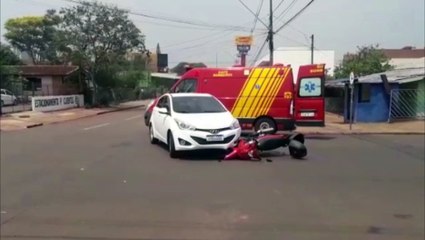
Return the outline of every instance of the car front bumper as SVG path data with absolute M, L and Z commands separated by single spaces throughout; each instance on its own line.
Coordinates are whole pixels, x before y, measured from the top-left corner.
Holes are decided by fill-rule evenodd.
M 232 129 L 223 131 L 216 134 L 212 134 L 206 131 L 199 131 L 179 130 L 173 133 L 175 148 L 178 151 L 186 151 L 208 149 L 217 149 L 226 150 L 234 146 L 236 142 L 240 137 L 241 133 L 241 129 L 240 128 L 236 129 Z M 207 135 L 221 135 L 224 140 L 222 141 L 216 141 L 212 142 L 207 140 Z M 181 143 L 183 139 L 184 143 Z

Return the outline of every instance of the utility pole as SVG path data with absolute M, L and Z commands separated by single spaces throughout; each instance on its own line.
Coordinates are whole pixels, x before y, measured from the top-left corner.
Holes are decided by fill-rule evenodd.
M 311 64 L 314 64 L 314 34 L 312 34 L 311 37 Z
M 269 44 L 270 60 L 269 58 L 270 66 L 274 65 L 273 64 L 273 53 L 274 49 L 273 40 L 273 33 L 274 35 L 273 28 L 273 11 L 272 0 L 270 0 L 270 12 L 269 27 L 268 36 Z

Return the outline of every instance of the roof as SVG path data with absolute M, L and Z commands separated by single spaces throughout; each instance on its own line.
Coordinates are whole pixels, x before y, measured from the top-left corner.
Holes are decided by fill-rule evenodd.
M 360 82 L 358 83 L 378 83 L 382 82 L 381 77 L 382 73 L 386 75 L 389 83 L 397 83 L 402 84 L 404 83 L 417 81 L 421 80 L 425 78 L 425 68 L 421 67 L 422 68 L 412 68 L 400 69 L 392 70 L 380 73 L 373 74 L 365 76 L 359 77 L 358 81 Z
M 425 57 L 425 49 L 412 49 L 407 48 L 403 49 L 382 49 L 383 52 L 385 56 L 391 59 L 398 58 L 421 58 Z
M 180 77 L 175 73 L 151 73 L 151 76 L 154 77 L 162 78 L 171 79 L 179 79 Z
M 420 67 L 418 68 L 409 68 L 392 70 L 380 73 L 370 74 L 372 75 L 363 76 L 358 78 L 358 83 L 382 83 L 381 75 L 386 75 L 387 79 L 389 83 L 396 83 L 401 84 L 411 82 L 419 81 L 425 78 L 425 67 Z M 335 87 L 342 86 L 350 81 L 348 78 L 342 78 L 344 79 L 330 80 L 325 82 L 325 86 L 330 87 L 334 86 Z
M 58 65 L 9 65 L 5 67 L 15 68 L 19 75 L 26 76 L 66 76 L 71 74 L 77 70 L 78 70 L 78 66 Z

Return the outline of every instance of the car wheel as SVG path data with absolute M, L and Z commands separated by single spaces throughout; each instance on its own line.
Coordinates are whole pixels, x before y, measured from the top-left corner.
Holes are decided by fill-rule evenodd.
M 261 117 L 263 118 L 259 118 L 255 123 L 254 127 L 255 131 L 257 131 L 261 129 L 273 128 L 275 130 L 271 133 L 275 133 L 277 131 L 277 127 L 273 119 L 266 117 Z
M 151 144 L 156 144 L 158 143 L 158 139 L 156 138 L 155 137 L 152 125 L 150 125 L 149 128 L 149 135 Z
M 178 153 L 175 149 L 175 145 L 172 133 L 171 132 L 168 134 L 168 138 L 167 140 L 168 144 L 169 154 L 171 158 L 176 158 L 178 157 Z

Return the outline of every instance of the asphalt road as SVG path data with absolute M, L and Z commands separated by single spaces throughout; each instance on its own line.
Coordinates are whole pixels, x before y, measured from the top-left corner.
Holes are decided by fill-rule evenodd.
M 213 153 L 194 154 L 184 159 L 170 159 L 164 147 L 149 144 L 147 130 L 143 123 L 142 109 L 112 113 L 65 123 L 44 126 L 23 131 L 1 133 L 1 239 L 20 240 L 48 239 L 95 240 L 153 239 L 157 240 L 194 239 L 288 239 L 292 240 L 311 239 L 353 239 L 418 240 L 424 238 L 424 136 L 336 136 L 332 138 L 321 138 L 307 139 L 309 158 L 303 161 L 295 160 L 286 155 L 287 150 L 274 152 L 271 157 L 274 162 L 218 162 Z

